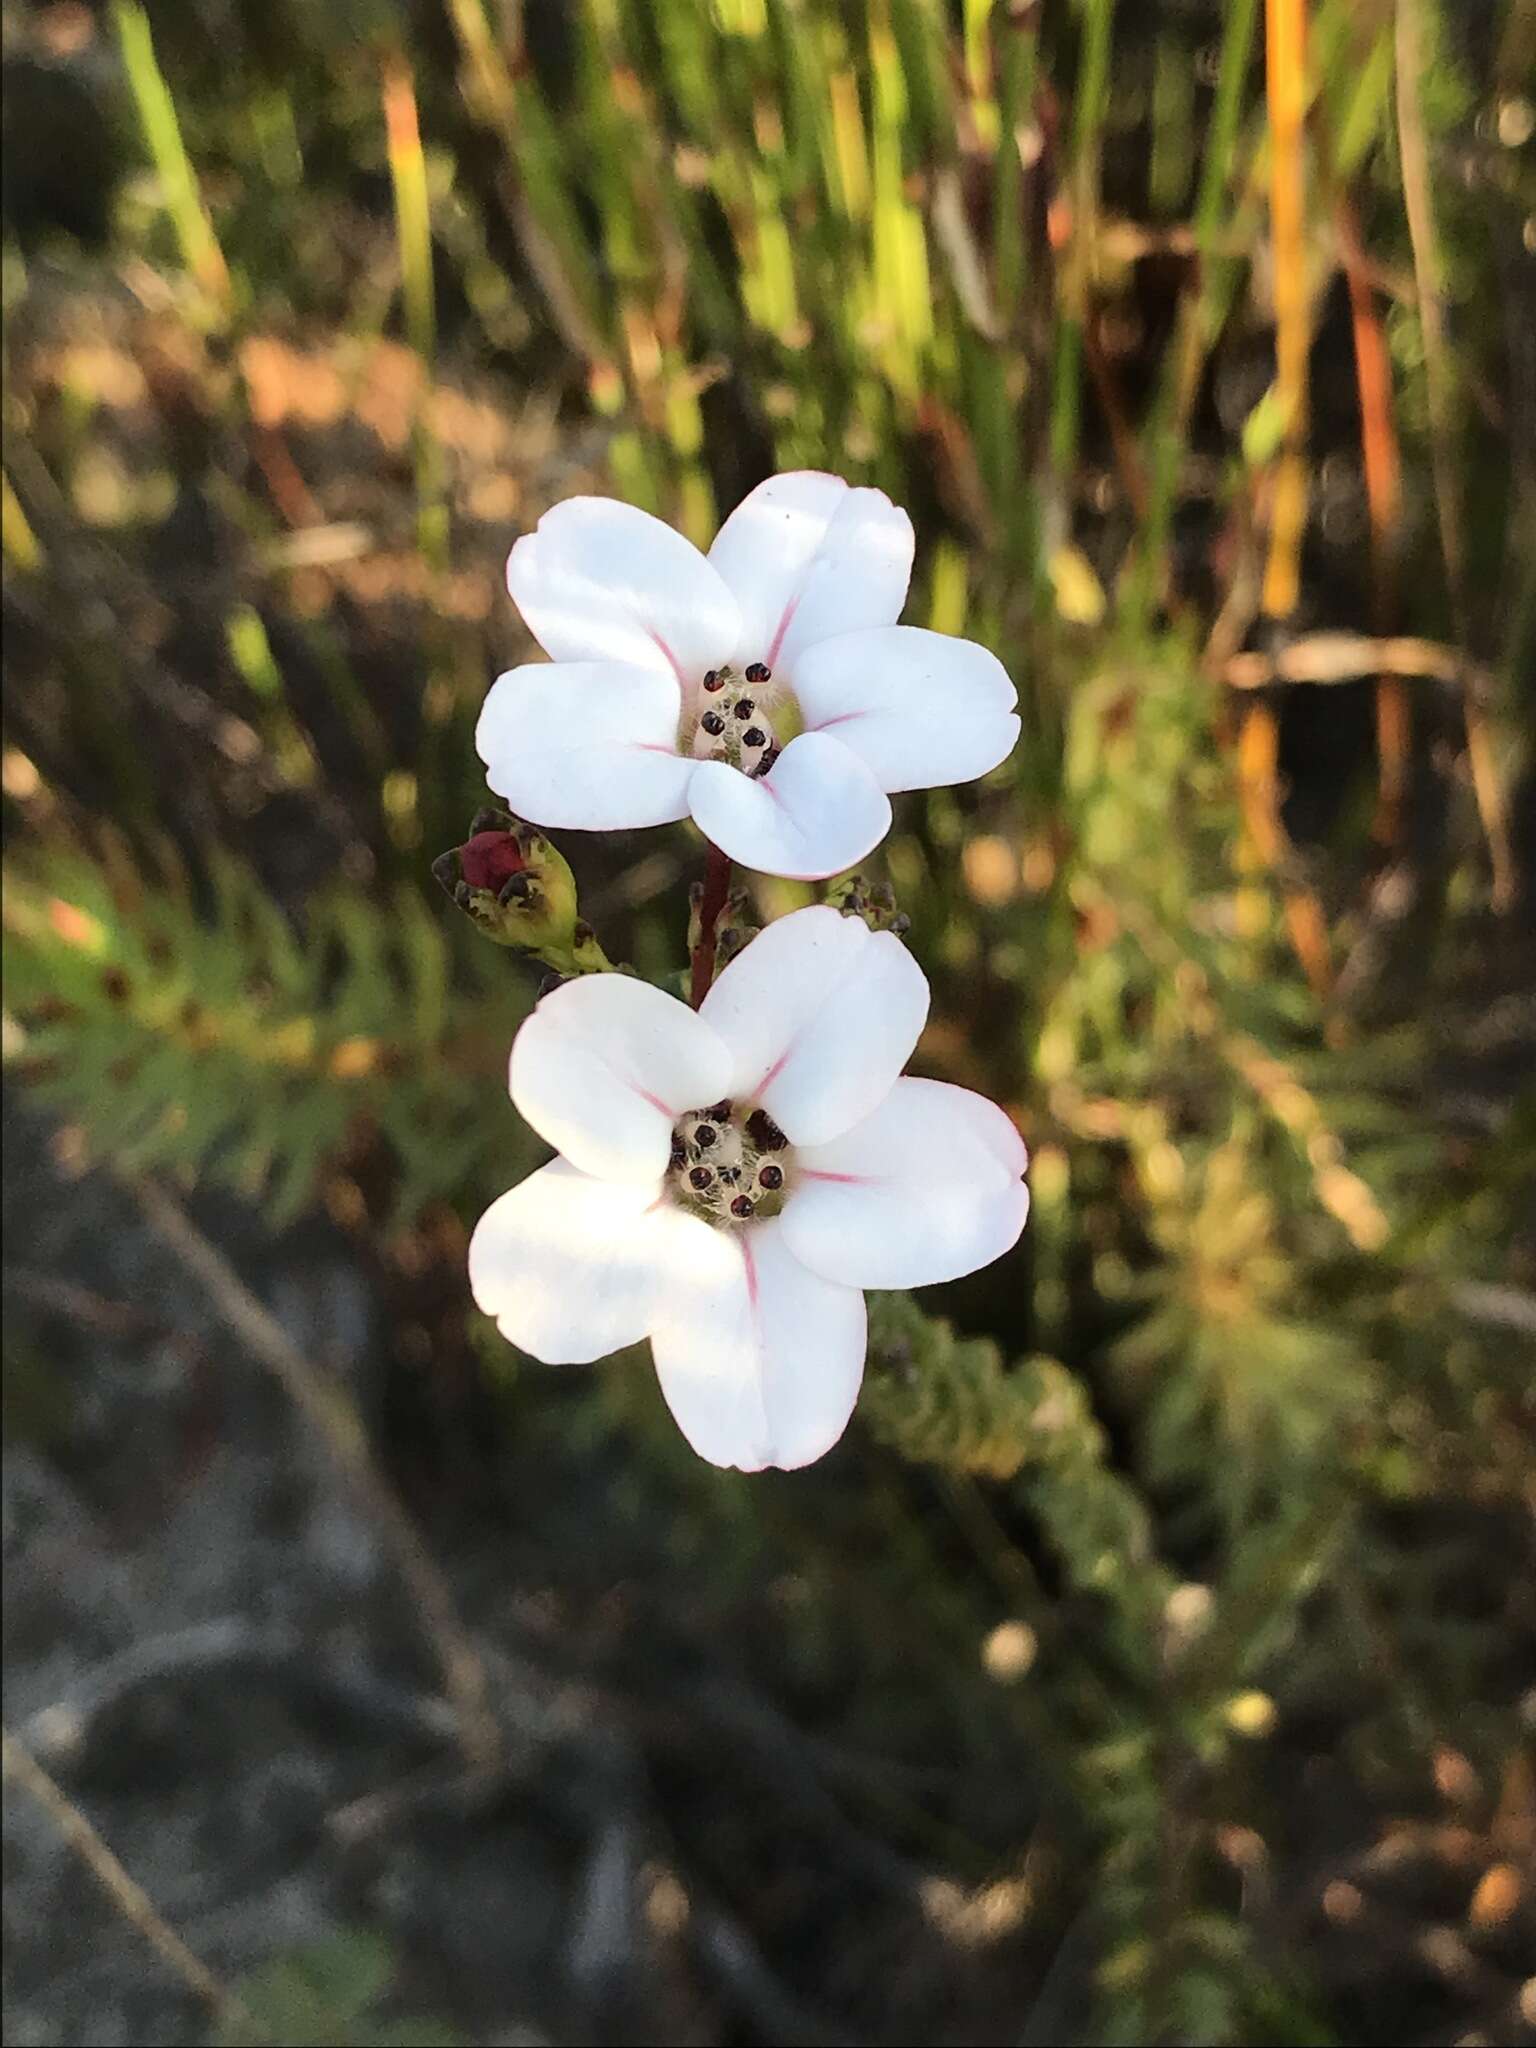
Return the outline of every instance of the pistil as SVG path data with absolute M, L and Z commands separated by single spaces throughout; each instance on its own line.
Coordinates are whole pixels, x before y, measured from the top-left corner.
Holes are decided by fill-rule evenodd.
M 783 1134 L 760 1106 L 735 1104 L 727 1101 L 682 1116 L 673 1129 L 670 1179 L 674 1200 L 690 1213 L 718 1228 L 737 1228 L 755 1219 L 764 1220 L 780 1212 L 789 1188 L 793 1159 Z
M 772 680 L 766 664 L 753 662 L 741 673 L 729 665 L 706 672 L 702 680 L 703 705 L 687 747 L 695 758 L 722 761 L 753 778 L 767 773 L 780 752 L 766 706 L 765 690 Z

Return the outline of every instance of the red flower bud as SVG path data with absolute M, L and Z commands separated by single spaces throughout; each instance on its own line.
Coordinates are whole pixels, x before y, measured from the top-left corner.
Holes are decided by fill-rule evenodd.
M 473 889 L 485 889 L 497 894 L 511 877 L 525 870 L 527 863 L 512 832 L 486 829 L 475 834 L 457 850 L 461 879 Z

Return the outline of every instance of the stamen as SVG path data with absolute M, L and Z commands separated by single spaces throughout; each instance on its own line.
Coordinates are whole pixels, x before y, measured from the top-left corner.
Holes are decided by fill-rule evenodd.
M 767 665 L 761 662 L 755 662 L 748 665 L 744 671 L 745 679 L 753 684 L 761 684 L 771 680 L 771 671 Z
M 700 721 L 703 730 L 713 736 L 718 736 L 725 731 L 725 722 L 723 717 L 715 712 L 705 712 Z
M 672 1133 L 670 1196 L 685 1212 L 715 1228 L 733 1229 L 752 1221 L 778 1216 L 793 1182 L 792 1157 L 783 1133 L 767 1113 L 749 1101 L 738 1104 L 726 1097 L 709 1107 L 690 1110 L 680 1117 Z M 772 1159 L 763 1156 L 770 1152 L 783 1155 Z
M 744 720 L 752 716 L 756 708 L 754 700 L 748 697 L 738 699 L 734 707 L 734 715 L 739 719 Z
M 723 687 L 725 678 L 720 671 L 713 669 L 706 671 L 702 679 L 702 686 L 705 691 L 713 693 Z
M 766 744 L 767 734 L 757 727 L 751 727 L 743 737 L 743 745 L 748 746 L 762 746 Z

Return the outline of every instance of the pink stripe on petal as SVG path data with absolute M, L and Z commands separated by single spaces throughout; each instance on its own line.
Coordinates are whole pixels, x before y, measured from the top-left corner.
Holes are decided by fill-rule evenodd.
M 797 589 L 784 608 L 764 659 L 770 670 L 777 663 L 785 637 L 798 609 L 803 592 L 803 588 Z
M 683 667 L 673 650 L 666 640 L 652 628 L 646 628 L 648 636 L 671 665 L 681 687 L 686 691 L 689 686 Z
M 789 1045 L 760 1078 L 754 1088 L 746 1092 L 757 1096 L 776 1078 L 786 1065 L 794 1049 L 795 1040 L 792 1039 Z
M 744 1235 L 740 1242 L 748 1300 L 755 1320 L 758 1314 L 760 1286 L 756 1262 L 748 1237 Z

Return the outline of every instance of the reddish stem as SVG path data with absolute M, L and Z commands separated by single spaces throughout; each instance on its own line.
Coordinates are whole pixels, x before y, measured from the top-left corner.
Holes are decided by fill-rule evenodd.
M 709 848 L 699 915 L 699 936 L 692 955 L 690 1001 L 695 1010 L 700 1007 L 712 984 L 716 953 L 718 921 L 726 903 L 730 884 L 731 862 L 729 857 L 711 843 Z

